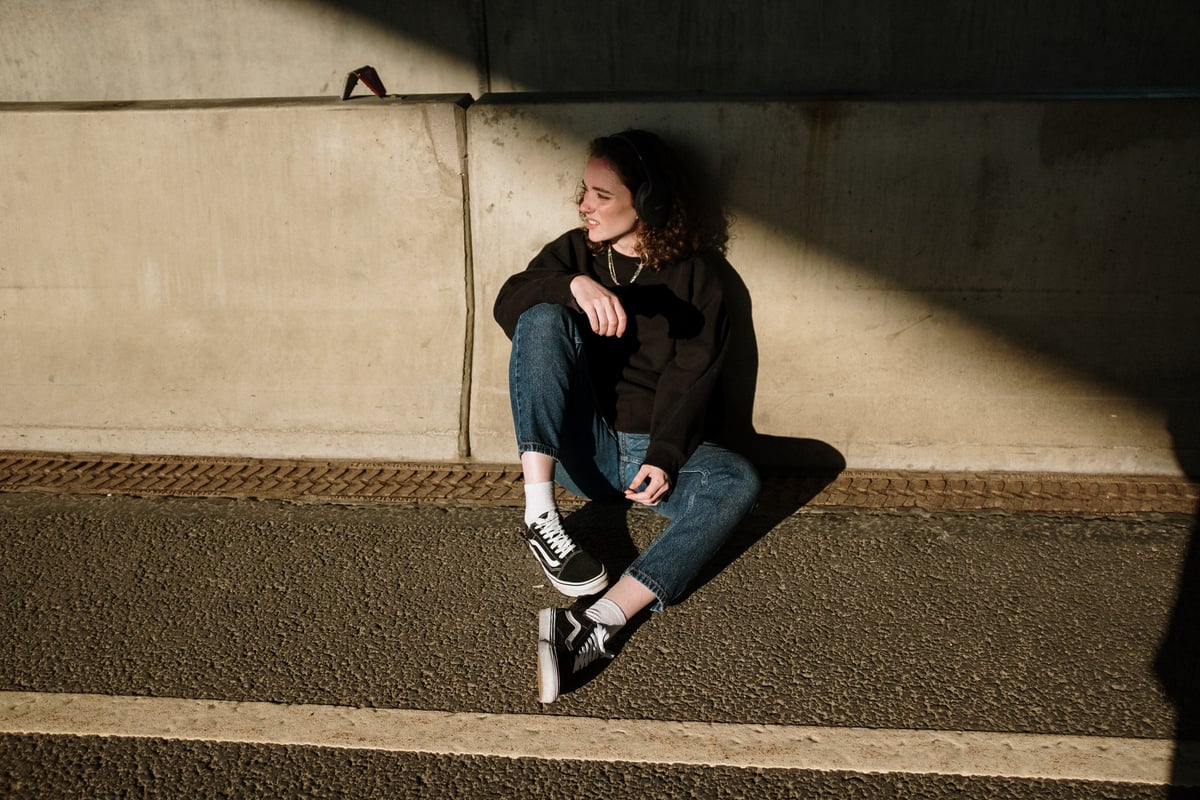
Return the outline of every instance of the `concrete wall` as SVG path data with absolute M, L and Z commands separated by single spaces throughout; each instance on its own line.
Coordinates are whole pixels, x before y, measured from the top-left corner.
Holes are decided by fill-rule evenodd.
M 469 304 L 464 211 L 464 110 L 452 100 L 405 103 L 372 99 L 370 106 L 323 101 L 231 106 L 0 107 L 0 406 L 0 449 L 453 459 L 460 455 L 460 413 Z
M 595 7 L 547 0 L 135 0 L 5 0 L 0 5 L 0 101 L 49 101 L 338 96 L 347 71 L 368 63 L 377 67 L 389 91 L 396 94 L 584 91 L 783 95 L 841 92 L 974 93 L 1195 91 L 1199 84 L 1200 5 L 1191 0 L 931 0 L 919 4 L 877 0 L 618 0 Z
M 1200 102 L 1193 100 L 990 102 L 707 101 L 581 102 L 491 98 L 465 109 L 453 99 L 68 106 L 0 105 L 0 449 L 345 458 L 514 460 L 504 373 L 508 344 L 489 317 L 494 291 L 550 238 L 576 223 L 572 199 L 588 137 L 633 125 L 655 128 L 698 157 L 726 193 L 737 223 L 730 256 L 746 292 L 732 296 L 740 331 L 731 365 L 732 422 L 759 457 L 793 464 L 813 439 L 838 450 L 851 467 L 1177 473 L 1179 461 L 1200 450 L 1200 275 L 1194 265 L 1200 246 Z
M 1200 273 L 1195 268 L 1200 236 L 1191 221 L 1200 210 L 1200 107 L 1195 101 L 964 103 L 751 102 L 524 103 L 495 98 L 471 107 L 472 217 L 477 304 L 482 318 L 504 277 L 522 267 L 544 242 L 574 224 L 573 192 L 588 137 L 634 125 L 661 131 L 686 151 L 700 154 L 725 191 L 737 221 L 730 258 L 749 294 L 738 302 L 741 333 L 731 361 L 733 405 L 759 457 L 786 462 L 811 438 L 833 446 L 855 467 L 1174 472 L 1180 450 L 1198 448 L 1193 420 L 1200 417 Z M 472 423 L 474 454 L 483 459 L 513 458 L 504 365 L 508 344 L 494 323 L 477 325 Z

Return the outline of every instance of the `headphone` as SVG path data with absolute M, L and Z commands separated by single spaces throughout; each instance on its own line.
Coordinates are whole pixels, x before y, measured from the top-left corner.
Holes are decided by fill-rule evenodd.
M 658 228 L 666 224 L 672 206 L 672 196 L 670 186 L 665 176 L 655 165 L 654 158 L 648 158 L 646 153 L 652 153 L 659 145 L 657 137 L 645 131 L 631 129 L 609 137 L 623 142 L 633 150 L 642 166 L 645 176 L 645 180 L 638 189 L 634 197 L 634 209 L 650 228 Z

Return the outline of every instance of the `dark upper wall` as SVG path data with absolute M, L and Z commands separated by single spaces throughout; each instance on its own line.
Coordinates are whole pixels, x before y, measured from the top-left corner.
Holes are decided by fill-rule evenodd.
M 449 0 L 433 4 L 416 0 L 310 0 L 248 4 L 231 0 L 104 0 L 49 4 L 35 0 L 6 0 L 0 7 L 0 101 L 115 100 L 337 95 L 347 71 L 368 62 L 377 67 L 391 93 L 582 92 L 795 95 L 834 93 L 946 93 L 976 96 L 1040 93 L 1193 93 L 1200 89 L 1200 4 L 1192 0 L 934 0 L 917 4 L 880 0 L 617 0 L 595 7 L 549 0 Z
M 1191 91 L 1200 87 L 1200 4 L 1187 0 L 1020 0 L 1013 2 L 945 0 L 907 4 L 888 0 L 762 0 L 758 2 L 669 0 L 654 3 L 626 0 L 606 4 L 602 19 L 553 0 L 486 0 L 491 89 L 502 92 L 521 88 L 552 91 L 663 91 L 765 94 L 955 92 L 974 93 Z

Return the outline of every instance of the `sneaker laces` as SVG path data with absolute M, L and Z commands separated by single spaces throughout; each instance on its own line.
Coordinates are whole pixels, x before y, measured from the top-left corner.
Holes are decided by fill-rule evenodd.
M 543 539 L 555 554 L 560 558 L 564 559 L 576 549 L 576 545 L 564 529 L 559 514 L 552 512 L 548 512 L 540 517 L 545 523 L 535 523 L 535 528 L 539 537 Z
M 601 624 L 596 623 L 591 632 L 580 646 L 579 650 L 574 653 L 574 660 L 573 671 L 578 671 L 586 667 L 601 657 L 610 658 L 611 654 L 607 652 L 604 646 L 608 638 L 607 629 Z

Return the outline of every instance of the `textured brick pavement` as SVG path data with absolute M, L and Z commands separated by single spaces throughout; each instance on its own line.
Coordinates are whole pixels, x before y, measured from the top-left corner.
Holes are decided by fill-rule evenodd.
M 420 503 L 512 506 L 524 502 L 517 465 L 399 463 L 395 462 L 321 461 L 122 455 L 81 455 L 0 451 L 0 491 L 278 499 L 295 501 Z M 1167 476 L 1114 476 L 1012 473 L 929 473 L 847 470 L 838 474 L 818 475 L 778 472 L 764 474 L 764 503 L 873 508 L 920 508 L 930 510 L 998 510 L 1109 514 L 1154 512 L 1194 513 L 1200 503 L 1200 484 Z

